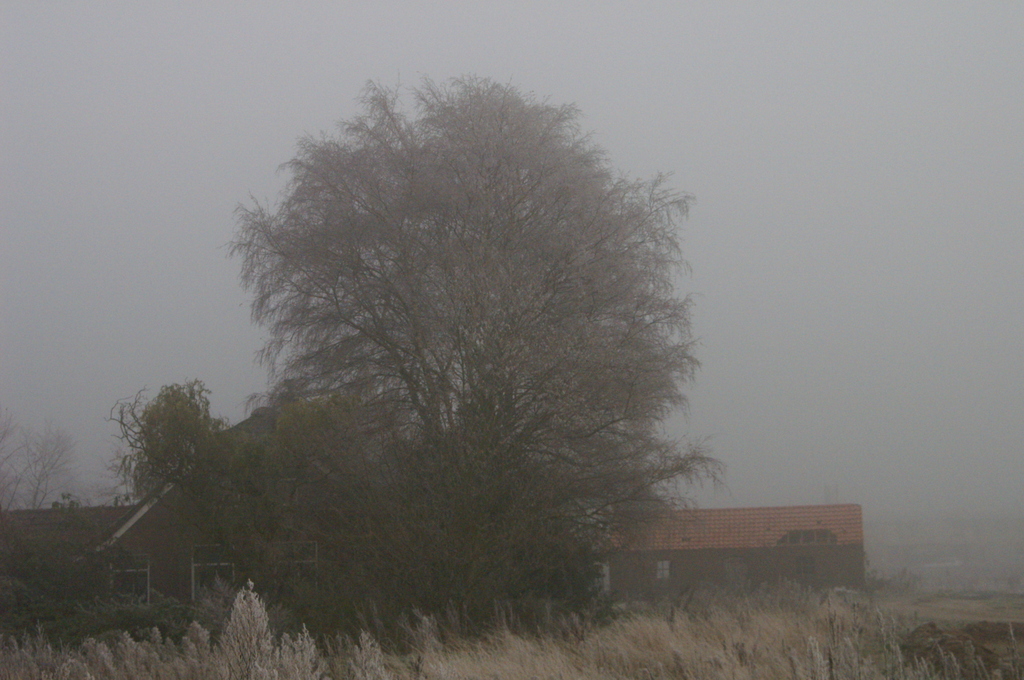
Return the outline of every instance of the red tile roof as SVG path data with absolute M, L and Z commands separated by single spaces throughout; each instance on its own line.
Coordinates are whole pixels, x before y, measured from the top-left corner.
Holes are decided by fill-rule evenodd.
M 750 508 L 696 509 L 676 511 L 671 518 L 646 528 L 636 540 L 626 543 L 631 549 L 654 550 L 703 549 L 712 548 L 752 548 L 776 546 L 789 532 L 828 529 L 835 535 L 835 545 L 863 544 L 862 508 L 855 504 Z

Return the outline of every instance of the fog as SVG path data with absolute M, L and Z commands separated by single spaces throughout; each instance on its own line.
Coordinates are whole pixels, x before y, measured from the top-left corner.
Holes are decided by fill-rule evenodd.
M 75 436 L 84 479 L 93 487 L 117 442 L 107 416 L 117 399 L 197 377 L 212 390 L 214 411 L 234 422 L 244 417 L 246 397 L 265 388 L 265 371 L 253 362 L 262 334 L 249 323 L 248 300 L 238 284 L 238 263 L 226 257 L 237 204 L 275 200 L 288 177 L 276 169 L 293 155 L 297 138 L 326 131 L 358 110 L 357 96 L 367 80 L 409 85 L 471 73 L 516 85 L 556 103 L 574 102 L 616 167 L 635 177 L 673 171 L 672 186 L 697 196 L 682 236 L 692 272 L 680 280 L 680 291 L 696 298 L 694 325 L 702 368 L 688 391 L 690 410 L 667 425 L 678 436 L 705 437 L 727 467 L 726 488 L 694 491 L 701 504 L 718 506 L 842 502 L 862 503 L 866 516 L 1024 514 L 1024 5 L 1017 3 L 645 3 L 629 8 L 623 3 L 211 3 L 9 2 L 0 10 L 0 403 L 24 424 L 39 428 L 48 418 Z

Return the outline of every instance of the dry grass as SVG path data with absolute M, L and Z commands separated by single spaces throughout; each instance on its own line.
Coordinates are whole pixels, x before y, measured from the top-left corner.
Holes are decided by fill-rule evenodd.
M 370 634 L 363 633 L 357 643 L 343 644 L 329 654 L 321 654 L 305 632 L 295 638 L 272 635 L 262 602 L 250 588 L 237 594 L 228 624 L 219 642 L 212 642 L 209 633 L 195 623 L 179 644 L 160 639 L 156 633 L 147 641 L 135 641 L 125 634 L 110 644 L 90 640 L 77 649 L 56 649 L 40 639 L 5 640 L 0 648 L 0 680 L 87 679 L 140 679 L 309 680 L 329 677 L 350 680 L 515 680 L 638 679 L 822 680 L 927 679 L 1022 678 L 1019 669 L 988 671 L 982 668 L 962 668 L 948 658 L 938 670 L 904 661 L 897 642 L 902 625 L 855 597 L 834 595 L 824 598 L 793 590 L 739 598 L 695 598 L 682 607 L 623 612 L 608 625 L 591 625 L 574 618 L 550 622 L 544 635 L 518 635 L 505 628 L 481 639 L 447 639 L 434 619 L 422 616 L 409 632 L 410 654 L 386 655 Z
M 827 678 L 830 658 L 834 677 L 869 678 L 874 664 L 862 651 L 870 646 L 866 639 L 879 629 L 869 609 L 840 601 L 822 604 L 808 597 L 788 604 L 749 599 L 699 605 L 688 610 L 645 611 L 628 614 L 605 626 L 573 630 L 571 634 L 523 637 L 504 631 L 477 642 L 466 642 L 420 652 L 394 676 L 436 678 L 582 679 L 643 678 L 728 678 L 740 680 L 747 678 Z M 841 667 L 852 674 L 834 675 Z

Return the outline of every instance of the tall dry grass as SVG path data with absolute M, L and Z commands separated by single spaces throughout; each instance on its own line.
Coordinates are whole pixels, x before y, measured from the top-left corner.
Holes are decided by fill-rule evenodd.
M 456 678 L 556 678 L 561 679 L 676 678 L 695 680 L 704 678 L 757 679 L 829 678 L 834 680 L 888 677 L 884 673 L 884 647 L 877 614 L 866 605 L 835 598 L 822 602 L 814 595 L 794 590 L 781 597 L 771 593 L 739 598 L 720 596 L 684 606 L 626 612 L 610 623 L 602 626 L 568 625 L 543 636 L 520 636 L 504 630 L 483 639 L 421 648 L 394 669 L 392 677 Z
M 356 676 L 393 679 L 426 678 L 442 680 L 483 679 L 584 679 L 775 680 L 940 680 L 1024 680 L 1024 664 L 1015 653 L 1012 663 L 1001 669 L 986 668 L 977 657 L 960 662 L 951 655 L 941 655 L 938 667 L 905 658 L 899 643 L 909 624 L 879 610 L 868 598 L 851 593 L 834 593 L 823 596 L 797 589 L 778 589 L 753 595 L 700 597 L 679 606 L 625 612 L 608 625 L 554 625 L 547 635 L 519 636 L 506 629 L 479 640 L 458 640 L 443 645 L 428 633 L 438 629 L 435 621 L 421 618 L 419 638 L 427 641 L 408 656 L 392 659 L 386 675 Z
M 937 668 L 905 661 L 898 645 L 901 623 L 883 614 L 861 598 L 835 594 L 824 597 L 797 590 L 781 590 L 740 597 L 696 596 L 680 606 L 621 611 L 611 622 L 598 625 L 576 617 L 549 620 L 542 634 L 516 634 L 507 626 L 475 640 L 454 636 L 433 617 L 420 616 L 410 628 L 403 654 L 386 654 L 372 636 L 364 632 L 356 642 L 337 641 L 322 653 L 304 630 L 296 637 L 273 635 L 263 602 L 250 586 L 237 593 L 228 623 L 216 643 L 205 629 L 194 623 L 180 643 L 163 640 L 155 631 L 148 640 L 136 641 L 124 633 L 111 643 L 90 640 L 76 649 L 56 649 L 40 638 L 7 639 L 0 646 L 0 680 L 154 679 L 301 680 L 332 678 L 351 680 L 542 680 L 662 679 L 807 680 L 930 680 L 1021 679 L 1020 668 L 989 672 L 979 666 L 962 668 L 950 657 Z

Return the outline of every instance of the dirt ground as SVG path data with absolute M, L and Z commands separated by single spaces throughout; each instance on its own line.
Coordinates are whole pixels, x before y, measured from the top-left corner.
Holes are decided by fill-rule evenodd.
M 956 594 L 918 593 L 905 595 L 881 597 L 877 601 L 878 606 L 901 616 L 924 622 L 930 621 L 954 623 L 978 622 L 982 621 L 1011 623 L 1018 624 L 1024 641 L 1024 595 L 1000 593 L 980 594 Z
M 876 602 L 880 607 L 909 621 L 913 629 L 901 639 L 900 646 L 908 658 L 925 660 L 935 668 L 949 668 L 951 663 L 962 671 L 949 677 L 983 678 L 998 671 L 1000 677 L 1021 677 L 1024 665 L 1024 596 L 1011 594 L 917 594 L 883 598 Z

